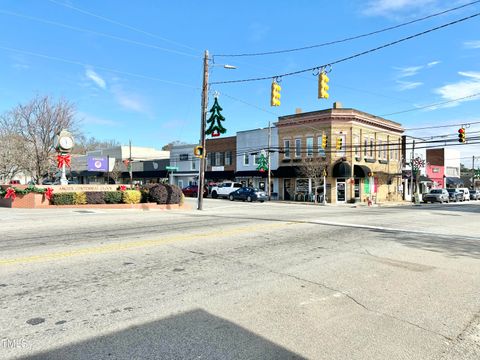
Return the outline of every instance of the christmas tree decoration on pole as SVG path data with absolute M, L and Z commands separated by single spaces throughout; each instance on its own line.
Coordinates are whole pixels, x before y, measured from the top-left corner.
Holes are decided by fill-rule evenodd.
M 209 111 L 211 114 L 210 118 L 207 120 L 208 128 L 205 132 L 206 135 L 210 135 L 213 137 L 217 137 L 226 132 L 226 129 L 222 126 L 221 122 L 225 120 L 225 119 L 221 113 L 222 109 L 218 102 L 218 98 L 216 96 L 212 107 Z
M 264 151 L 262 150 L 259 157 L 259 163 L 257 167 L 257 169 L 258 171 L 263 172 L 268 171 L 268 161 Z

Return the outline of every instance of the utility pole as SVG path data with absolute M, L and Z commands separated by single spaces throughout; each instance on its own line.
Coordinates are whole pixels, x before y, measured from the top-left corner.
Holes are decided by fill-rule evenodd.
M 413 187 L 414 169 L 414 161 L 413 163 L 414 158 L 415 144 L 415 140 L 413 140 L 412 147 L 411 160 L 410 165 L 411 169 L 410 188 L 410 192 L 411 200 L 413 200 Z
M 270 153 L 271 141 L 271 125 L 269 120 L 268 127 L 268 161 L 268 175 L 267 179 L 268 185 L 268 192 L 267 192 L 269 202 L 271 199 L 271 161 Z
M 204 58 L 203 75 L 203 81 L 201 101 L 201 118 L 200 139 L 200 143 L 203 148 L 203 155 L 200 159 L 199 179 L 198 192 L 198 202 L 197 209 L 202 211 L 203 207 L 203 191 L 205 183 L 205 172 L 207 151 L 206 150 L 206 140 L 205 133 L 206 119 L 206 115 L 208 103 L 208 68 L 209 54 L 208 50 L 205 50 Z
M 129 163 L 128 168 L 130 179 L 130 187 L 132 190 L 133 186 L 133 170 L 132 157 L 131 140 L 129 140 Z

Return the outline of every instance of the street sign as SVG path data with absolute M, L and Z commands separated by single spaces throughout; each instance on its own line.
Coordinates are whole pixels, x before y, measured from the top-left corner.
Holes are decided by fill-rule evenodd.
M 166 166 L 166 170 L 174 171 L 178 171 L 179 168 L 174 166 Z

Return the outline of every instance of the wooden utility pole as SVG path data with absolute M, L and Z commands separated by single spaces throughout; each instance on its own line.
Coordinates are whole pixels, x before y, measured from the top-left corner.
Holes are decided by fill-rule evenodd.
M 268 175 L 267 179 L 268 185 L 268 190 L 267 195 L 268 193 L 268 199 L 271 200 L 271 158 L 270 154 L 271 140 L 271 125 L 269 120 L 268 127 L 268 171 Z
M 411 176 L 410 181 L 411 179 L 410 186 L 410 193 L 411 199 L 413 202 L 413 194 L 414 186 L 413 188 L 414 170 L 414 158 L 415 144 L 415 140 L 413 140 L 412 147 L 411 160 L 410 164 L 411 170 Z
M 205 183 L 205 172 L 207 151 L 206 150 L 206 139 L 205 135 L 206 119 L 206 115 L 208 103 L 208 76 L 209 78 L 208 69 L 209 54 L 208 50 L 205 50 L 204 58 L 203 75 L 203 81 L 201 101 L 201 118 L 200 139 L 200 143 L 203 148 L 203 155 L 200 159 L 199 179 L 198 190 L 198 200 L 197 209 L 202 211 L 203 207 L 203 191 Z

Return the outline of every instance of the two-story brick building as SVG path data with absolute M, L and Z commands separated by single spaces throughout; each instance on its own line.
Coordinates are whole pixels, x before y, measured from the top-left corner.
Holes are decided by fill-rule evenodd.
M 280 117 L 276 124 L 281 152 L 277 173 L 280 199 L 288 200 L 302 198 L 311 198 L 314 193 L 321 193 L 323 188 L 323 175 L 319 184 L 309 175 L 308 167 L 314 166 L 319 167 L 326 172 L 325 185 L 327 201 L 333 203 L 357 202 L 369 199 L 379 202 L 397 200 L 401 200 L 401 136 L 404 130 L 398 123 L 353 109 L 342 108 L 340 103 L 335 103 L 332 109 L 303 113 L 299 111 L 295 114 Z M 326 146 L 322 146 L 324 139 L 328 140 Z

